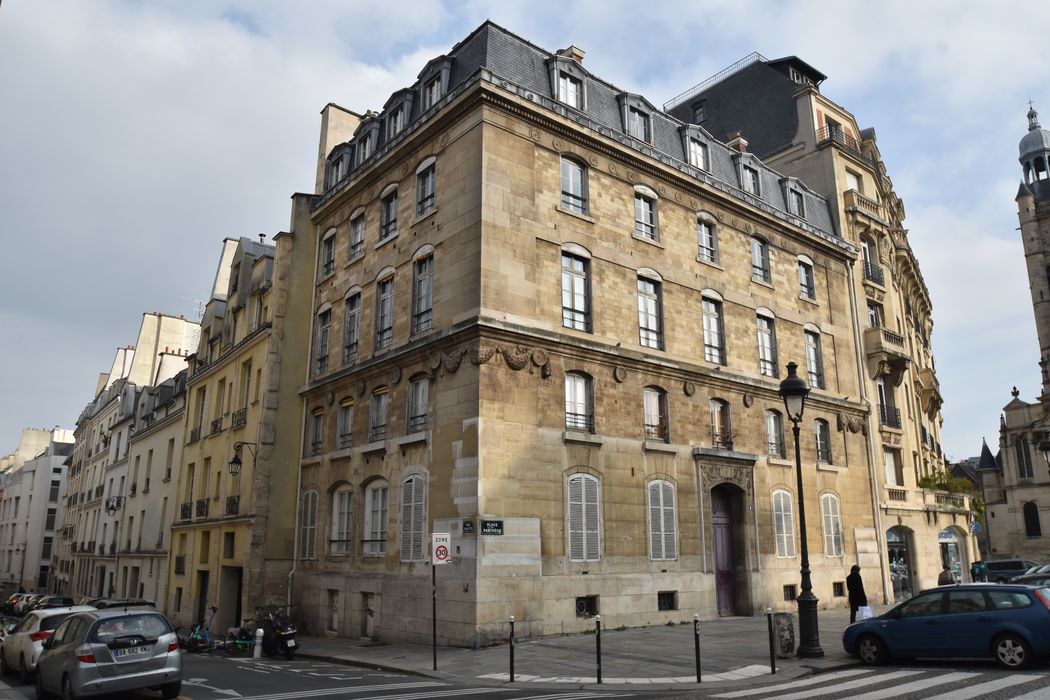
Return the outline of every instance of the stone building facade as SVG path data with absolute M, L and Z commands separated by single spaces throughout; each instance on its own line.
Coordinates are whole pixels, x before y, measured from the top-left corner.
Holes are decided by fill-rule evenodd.
M 93 399 L 80 414 L 74 431 L 75 443 L 69 462 L 67 494 L 61 530 L 56 547 L 56 569 L 52 584 L 54 592 L 91 598 L 116 595 L 118 580 L 116 553 L 121 509 L 115 506 L 128 496 L 127 468 L 131 438 L 136 429 L 135 414 L 141 389 L 159 384 L 186 368 L 186 355 L 197 345 L 200 329 L 197 324 L 182 317 L 151 312 L 144 315 L 135 344 L 117 349 L 109 371 L 99 374 Z
M 814 589 L 824 606 L 846 605 L 844 580 L 853 562 L 876 568 L 880 559 L 862 345 L 854 305 L 856 244 L 838 234 L 838 202 L 761 162 L 742 139 L 719 140 L 701 125 L 678 119 L 589 73 L 577 47 L 551 54 L 489 22 L 426 65 L 413 85 L 394 93 L 379 113 L 358 114 L 330 104 L 323 113 L 321 188 L 311 204 L 317 251 L 309 376 L 302 393 L 305 404 L 296 593 L 315 631 L 421 642 L 430 634 L 430 534 L 451 533 L 453 564 L 437 571 L 439 642 L 478 646 L 503 638 L 511 614 L 521 636 L 588 630 L 596 613 L 610 625 L 657 624 L 704 617 L 793 609 L 799 578 L 797 506 L 793 446 L 778 390 L 786 362 L 796 360 L 812 388 L 802 426 L 802 455 Z M 868 581 L 874 599 L 883 596 L 879 580 Z M 335 131 L 353 137 L 336 145 Z
M 217 606 L 216 631 L 237 626 L 258 607 L 290 603 L 289 586 L 294 575 L 293 550 L 298 457 L 301 437 L 301 400 L 297 393 L 304 379 L 308 339 L 307 333 L 287 333 L 288 320 L 307 317 L 314 252 L 312 237 L 297 233 L 309 225 L 304 195 L 293 197 L 292 230 L 276 234 L 272 245 L 243 238 L 225 240 L 210 300 L 205 307 L 200 342 L 190 358 L 184 431 L 185 442 L 177 475 L 166 605 L 175 624 L 186 625 L 206 618 L 209 606 Z
M 986 490 L 999 496 L 989 506 L 987 519 L 988 535 L 994 556 L 1018 556 L 1040 561 L 1050 561 L 1050 544 L 1042 529 L 1050 511 L 1050 354 L 1050 131 L 1041 127 L 1034 107 L 1028 111 L 1029 129 L 1018 145 L 1023 177 L 1016 199 L 1040 354 L 1041 391 L 1034 401 L 1022 400 L 1016 386 L 1012 391 L 1012 399 L 1003 409 L 1000 427 L 999 451 L 1001 470 L 984 473 Z
M 861 253 L 849 270 L 848 297 L 861 360 L 857 399 L 868 407 L 864 430 L 870 437 L 867 455 L 876 485 L 869 510 L 874 513 L 883 561 L 879 568 L 887 594 L 898 601 L 935 584 L 944 563 L 961 579 L 968 573 L 970 562 L 982 558 L 970 527 L 974 515 L 968 497 L 921 487 L 920 481 L 947 468 L 940 442 L 942 401 L 930 342 L 933 326 L 931 301 L 904 224 L 905 211 L 879 152 L 874 129 L 861 129 L 852 113 L 820 92 L 826 76 L 795 56 L 771 61 L 753 54 L 665 105 L 670 114 L 704 127 L 718 138 L 743 137 L 767 166 L 800 179 L 828 199 L 840 234 Z

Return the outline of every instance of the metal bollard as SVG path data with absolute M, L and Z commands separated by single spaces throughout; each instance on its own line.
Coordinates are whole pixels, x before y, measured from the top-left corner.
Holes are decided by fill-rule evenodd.
M 264 630 L 261 628 L 256 629 L 254 634 L 255 644 L 253 650 L 253 659 L 260 659 L 262 653 Z
M 510 657 L 510 669 L 509 678 L 510 682 L 514 682 L 515 678 L 514 658 L 515 650 L 515 635 L 514 631 L 515 625 L 515 620 L 514 616 L 510 616 L 509 621 L 510 633 L 509 637 Z
M 701 683 L 701 666 L 700 643 L 700 624 L 698 614 L 694 614 L 694 645 L 697 683 Z
M 771 668 L 771 674 L 776 675 L 775 650 L 775 638 L 773 620 L 773 613 L 771 608 L 767 608 L 766 615 L 767 613 L 769 652 Z
M 601 620 L 600 615 L 596 615 L 596 649 L 597 671 L 597 683 L 602 684 L 602 672 L 601 649 Z

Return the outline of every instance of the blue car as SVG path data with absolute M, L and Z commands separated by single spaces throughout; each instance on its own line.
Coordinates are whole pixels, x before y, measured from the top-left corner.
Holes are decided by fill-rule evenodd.
M 940 657 L 945 658 L 992 658 L 1003 667 L 1011 669 L 1024 668 L 1036 658 L 1050 653 L 1050 588 L 1008 584 L 977 583 L 945 586 L 922 592 L 879 616 L 850 625 L 843 634 L 843 645 L 846 652 L 871 665 L 885 664 L 890 658 Z

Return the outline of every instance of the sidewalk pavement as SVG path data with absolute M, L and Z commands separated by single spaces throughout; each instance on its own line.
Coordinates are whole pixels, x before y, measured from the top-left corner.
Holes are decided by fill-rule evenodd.
M 700 621 L 701 673 L 703 685 L 748 680 L 750 684 L 776 682 L 859 664 L 842 650 L 841 635 L 849 623 L 849 609 L 832 609 L 817 613 L 823 658 L 776 658 L 776 675 L 771 674 L 767 616 L 720 618 Z M 510 644 L 475 649 L 437 647 L 437 671 L 433 670 L 433 650 L 430 645 L 396 644 L 350 639 L 301 636 L 300 657 L 415 674 L 477 685 L 503 685 L 509 682 Z M 697 687 L 693 624 L 616 630 L 603 627 L 601 636 L 603 685 L 644 686 L 652 690 L 686 690 Z M 549 637 L 532 640 L 518 640 L 515 649 L 515 687 L 597 688 L 596 638 L 593 633 Z M 799 634 L 797 615 L 794 616 L 796 642 Z

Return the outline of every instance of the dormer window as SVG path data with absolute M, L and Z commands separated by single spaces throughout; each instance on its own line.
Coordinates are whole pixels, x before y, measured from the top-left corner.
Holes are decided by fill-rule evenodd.
M 755 195 L 759 195 L 759 174 L 757 169 L 747 166 L 742 166 L 741 175 L 741 185 L 743 190 L 748 193 Z
M 812 80 L 799 71 L 796 67 L 789 67 L 789 78 L 797 84 L 804 85 L 812 84 Z
M 642 141 L 649 142 L 651 134 L 650 115 L 632 106 L 628 108 L 627 125 L 627 134 Z
M 582 81 L 563 71 L 559 71 L 558 78 L 558 100 L 561 102 L 577 109 L 582 109 L 582 98 L 583 92 Z
M 328 188 L 333 186 L 346 177 L 348 171 L 349 161 L 348 155 L 344 154 L 335 159 L 330 162 L 328 170 Z
M 359 145 L 360 158 L 358 162 L 362 162 L 371 156 L 374 151 L 375 145 L 371 132 L 368 132 L 363 134 Z
M 788 212 L 800 218 L 805 218 L 805 197 L 802 183 L 797 178 L 784 178 L 781 181 L 785 202 Z
M 440 76 L 435 76 L 424 84 L 423 95 L 424 100 L 423 105 L 425 111 L 435 105 L 441 97 L 441 81 Z
M 405 128 L 405 111 L 404 106 L 399 106 L 393 110 L 393 111 L 388 118 L 388 138 L 392 138 L 399 134 Z
M 552 96 L 560 103 L 577 110 L 586 111 L 587 103 L 586 73 L 582 68 L 578 58 L 574 58 L 574 54 L 564 54 L 560 53 L 547 60 L 549 83 Z
M 796 190 L 791 190 L 789 194 L 789 206 L 792 213 L 800 217 L 804 217 L 805 215 L 803 194 Z
M 706 171 L 710 170 L 709 155 L 708 146 L 697 139 L 690 138 L 688 145 L 689 150 L 688 154 L 689 164 L 695 167 Z

